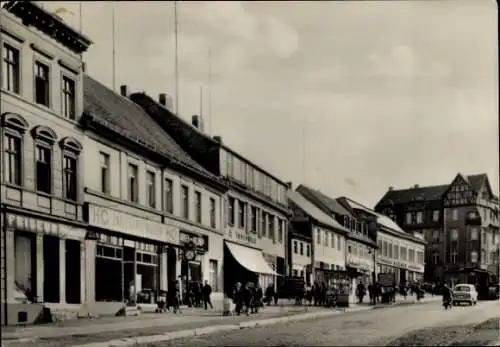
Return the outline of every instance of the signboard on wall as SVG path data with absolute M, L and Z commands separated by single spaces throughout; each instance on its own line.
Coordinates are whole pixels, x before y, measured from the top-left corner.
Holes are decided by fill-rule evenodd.
M 179 242 L 181 246 L 184 246 L 191 242 L 195 245 L 197 250 L 206 251 L 204 252 L 208 251 L 208 236 L 204 235 L 199 235 L 185 231 L 184 230 L 179 232 Z
M 257 235 L 235 228 L 226 228 L 226 238 L 231 241 L 239 243 L 242 243 L 246 245 L 256 245 L 257 243 Z

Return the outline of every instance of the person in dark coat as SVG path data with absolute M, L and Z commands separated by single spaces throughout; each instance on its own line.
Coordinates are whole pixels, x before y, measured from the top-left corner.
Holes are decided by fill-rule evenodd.
M 254 289 L 253 308 L 253 313 L 258 313 L 259 308 L 262 306 L 263 292 L 261 287 L 260 284 L 257 284 Z
M 235 304 L 235 311 L 238 316 L 241 312 L 245 301 L 245 291 L 240 282 L 235 283 L 235 288 L 233 292 L 233 300 Z
M 180 291 L 181 290 L 179 281 L 174 281 L 173 285 L 172 286 L 173 290 L 172 291 L 172 303 L 174 315 L 176 312 L 182 313 L 180 306 L 181 302 Z
M 202 289 L 202 291 L 204 308 L 206 311 L 209 305 L 212 310 L 213 308 L 213 306 L 211 302 L 211 297 L 212 289 L 210 285 L 209 286 L 208 281 L 205 281 L 205 283 Z
M 358 303 L 361 304 L 366 293 L 366 290 L 364 285 L 361 281 L 360 283 L 358 283 L 356 291 L 356 295 L 358 298 Z
M 265 300 L 267 304 L 267 306 L 270 306 L 275 296 L 275 292 L 274 287 L 271 283 L 266 289 L 265 294 Z

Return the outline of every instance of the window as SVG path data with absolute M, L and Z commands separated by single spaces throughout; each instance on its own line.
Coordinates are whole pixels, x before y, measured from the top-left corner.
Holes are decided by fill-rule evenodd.
M 388 252 L 387 256 L 390 258 L 394 257 L 393 256 L 393 246 L 391 242 L 389 243 L 388 244 Z
M 244 202 L 240 201 L 238 203 L 238 225 L 241 229 L 245 228 L 246 222 L 246 205 Z
M 457 263 L 458 258 L 458 254 L 456 248 L 452 248 L 451 252 L 450 253 L 450 263 L 455 264 Z
M 189 190 L 187 186 L 183 185 L 181 187 L 181 208 L 182 208 L 181 212 L 181 216 L 186 219 L 189 219 Z
M 333 233 L 332 233 L 330 241 L 331 241 L 331 245 L 330 243 L 331 248 L 335 248 L 335 240 L 337 235 Z
M 110 191 L 110 172 L 109 168 L 110 162 L 110 158 L 108 154 L 101 152 L 99 153 L 100 159 L 100 186 L 101 192 L 105 193 L 109 193 Z
M 218 292 L 219 290 L 218 286 L 219 282 L 218 275 L 218 261 L 210 258 L 209 263 L 209 284 L 214 292 Z
M 267 213 L 263 211 L 262 210 L 261 227 L 260 234 L 264 236 L 266 236 L 266 231 L 267 223 L 266 219 L 267 217 Z
M 416 222 L 419 224 L 423 223 L 423 213 L 422 211 L 418 211 L 416 215 Z
M 257 209 L 255 206 L 251 206 L 250 211 L 251 209 L 251 231 L 256 232 L 257 232 Z
M 451 229 L 451 237 L 452 241 L 457 241 L 458 239 L 458 229 Z
M 453 209 L 452 212 L 452 219 L 453 221 L 457 221 L 458 219 L 458 209 Z
M 411 249 L 409 249 L 408 252 L 408 262 L 413 263 L 415 262 L 415 250 Z
M 278 218 L 277 222 L 278 224 L 278 242 L 281 243 L 283 242 L 283 235 L 284 225 L 284 221 Z
M 195 220 L 197 223 L 201 223 L 202 221 L 202 199 L 201 192 L 197 191 L 195 191 Z
M 138 202 L 138 168 L 136 165 L 129 163 L 128 166 L 128 197 L 129 201 L 134 202 Z
M 49 89 L 50 87 L 49 68 L 48 66 L 36 60 L 35 65 L 35 103 L 49 107 L 50 105 L 50 96 Z
M 38 192 L 42 192 L 48 194 L 52 194 L 52 149 L 48 147 L 41 145 L 36 145 L 36 188 Z
M 438 210 L 434 210 L 433 213 L 433 220 L 434 222 L 438 222 L 439 220 L 440 215 L 440 211 Z
M 407 261 L 407 249 L 404 247 L 400 247 L 400 259 L 403 261 Z
M 68 154 L 65 154 L 63 158 L 64 162 L 63 173 L 63 181 L 64 197 L 69 200 L 76 201 L 77 199 L 77 161 L 76 157 Z
M 307 244 L 306 247 L 306 256 L 309 257 L 311 256 L 311 249 L 309 244 Z
M 5 133 L 5 140 L 4 144 L 5 148 L 4 164 L 5 170 L 5 178 L 6 182 L 14 185 L 21 186 L 22 184 L 21 174 L 22 166 L 21 138 L 8 133 Z
M 434 243 L 438 243 L 439 241 L 439 230 L 433 230 L 432 233 L 432 238 Z
M 471 230 L 470 239 L 473 240 L 478 240 L 478 229 L 476 228 L 472 228 Z
M 269 214 L 268 217 L 268 225 L 269 231 L 268 229 L 269 237 L 270 239 L 274 241 L 276 240 L 275 233 L 275 216 Z
M 294 254 L 298 254 L 298 241 L 294 240 L 293 242 L 293 246 Z
M 62 82 L 62 113 L 64 117 L 75 121 L 76 116 L 75 87 L 75 81 L 63 75 Z
M 323 245 L 327 247 L 329 243 L 328 244 L 329 232 L 325 231 L 324 234 L 324 240 Z
M 393 251 L 394 259 L 397 259 L 395 260 L 399 259 L 399 246 L 395 244 L 393 246 Z
M 389 256 L 388 255 L 388 243 L 387 241 L 383 241 L 383 251 L 382 255 L 385 257 Z
M 173 182 L 170 178 L 165 178 L 164 183 L 164 197 L 165 201 L 164 202 L 164 208 L 165 212 L 172 213 L 173 213 Z
M 234 214 L 235 208 L 235 199 L 232 197 L 228 197 L 228 222 L 229 226 L 234 226 L 235 218 Z
M 478 253 L 476 251 L 472 251 L 470 257 L 471 257 L 470 260 L 471 258 L 471 263 L 477 263 L 478 259 Z
M 146 200 L 149 207 L 155 208 L 156 206 L 155 181 L 155 173 L 151 171 L 147 171 L 146 174 Z
M 214 198 L 210 197 L 209 201 L 210 207 L 210 227 L 212 228 L 216 228 L 216 201 Z
M 406 215 L 406 224 L 412 224 L 412 214 L 409 212 L 407 212 Z
M 2 74 L 2 87 L 14 93 L 19 94 L 20 92 L 20 70 L 19 51 L 13 47 L 5 43 L 4 42 L 3 49 Z
M 319 245 L 321 245 L 321 231 L 322 230 L 318 229 L 316 231 L 316 243 Z
M 303 255 L 304 253 L 304 246 L 303 248 L 304 245 L 301 241 L 300 246 L 300 255 Z
M 350 245 L 348 245 L 348 253 L 352 253 L 352 246 Z
M 434 265 L 438 265 L 439 263 L 439 251 L 435 250 L 432 253 L 432 257 L 433 263 Z

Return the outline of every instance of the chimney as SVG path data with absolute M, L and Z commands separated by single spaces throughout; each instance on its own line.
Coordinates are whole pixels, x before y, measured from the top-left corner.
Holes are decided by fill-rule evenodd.
M 418 183 L 417 185 L 416 183 L 414 186 L 415 189 L 418 189 L 419 187 Z
M 389 186 L 388 190 L 391 191 L 393 191 L 394 187 L 393 186 Z
M 192 118 L 192 126 L 196 128 L 196 129 L 200 129 L 199 116 L 197 115 L 193 115 Z
M 159 102 L 162 106 L 166 106 L 166 94 L 164 93 L 160 93 L 158 98 Z
M 121 85 L 120 88 L 120 94 L 125 97 L 128 97 L 128 89 L 127 85 Z
M 85 73 L 86 71 L 86 63 L 84 62 L 82 62 L 82 72 Z
M 291 181 L 287 181 L 289 182 L 286 182 L 286 185 L 289 190 L 292 190 L 293 185 Z
M 217 142 L 221 144 L 222 144 L 222 137 L 220 136 L 213 136 L 213 139 Z

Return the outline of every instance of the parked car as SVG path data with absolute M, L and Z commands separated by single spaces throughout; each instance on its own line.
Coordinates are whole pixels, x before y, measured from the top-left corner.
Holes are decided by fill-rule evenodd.
M 453 300 L 454 306 L 464 302 L 468 303 L 469 305 L 473 305 L 477 304 L 478 297 L 478 293 L 474 285 L 470 284 L 459 284 L 454 287 L 453 292 Z

